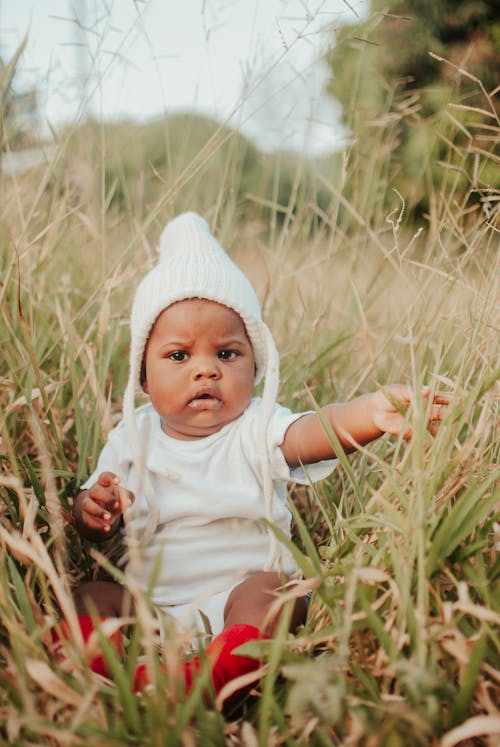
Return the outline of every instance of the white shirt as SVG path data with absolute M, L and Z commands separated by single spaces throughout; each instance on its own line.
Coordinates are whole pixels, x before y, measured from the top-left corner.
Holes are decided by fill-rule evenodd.
M 152 540 L 141 548 L 141 568 L 132 572 L 146 588 L 153 577 L 152 601 L 161 606 L 185 604 L 222 590 L 250 573 L 263 570 L 269 555 L 269 536 L 262 519 L 265 513 L 258 434 L 261 399 L 255 398 L 240 417 L 209 436 L 194 440 L 173 439 L 162 431 L 159 417 L 150 403 L 139 408 L 135 412 L 140 442 L 145 454 L 145 465 L 158 509 L 158 524 Z M 305 413 L 292 414 L 288 409 L 275 404 L 267 432 L 267 451 L 276 494 L 272 512 L 273 523 L 290 538 L 291 514 L 286 505 L 286 483 L 291 480 L 305 484 L 324 478 L 333 470 L 336 460 L 318 462 L 307 467 L 307 476 L 301 468 L 289 469 L 280 448 L 288 427 Z M 136 500 L 124 517 L 133 534 L 140 536 L 146 525 L 148 507 L 145 497 L 138 493 L 139 480 L 128 445 L 124 426 L 122 422 L 110 432 L 94 473 L 82 487 L 87 488 L 94 484 L 100 472 L 111 471 L 120 478 L 121 485 L 134 493 Z M 275 566 L 291 574 L 297 568 L 291 555 L 284 547 Z

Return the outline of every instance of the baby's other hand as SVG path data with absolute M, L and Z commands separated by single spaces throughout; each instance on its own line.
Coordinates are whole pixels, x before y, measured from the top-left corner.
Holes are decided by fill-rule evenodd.
M 92 531 L 110 533 L 122 514 L 133 504 L 135 498 L 132 492 L 120 486 L 118 477 L 110 472 L 103 472 L 99 476 L 97 481 L 88 491 L 82 502 L 81 509 L 81 518 L 86 528 Z
M 406 411 L 415 398 L 415 392 L 412 387 L 404 385 L 390 385 L 374 393 L 374 398 L 372 406 L 372 418 L 374 423 L 381 431 L 396 435 L 401 435 L 407 440 L 411 439 L 412 433 L 406 418 Z M 448 397 L 437 394 L 433 395 L 431 403 L 429 399 L 431 391 L 429 387 L 423 387 L 421 394 L 425 404 L 428 423 L 428 430 L 434 436 L 437 432 L 440 422 L 443 418 L 446 407 L 449 403 Z

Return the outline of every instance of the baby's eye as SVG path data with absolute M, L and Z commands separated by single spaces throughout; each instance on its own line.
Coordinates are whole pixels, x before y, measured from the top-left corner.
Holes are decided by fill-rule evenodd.
M 168 355 L 168 358 L 176 362 L 181 362 L 187 359 L 188 355 L 185 351 L 176 351 Z
M 232 350 L 221 350 L 218 354 L 219 359 L 224 360 L 232 360 L 236 358 L 239 354 L 238 351 Z

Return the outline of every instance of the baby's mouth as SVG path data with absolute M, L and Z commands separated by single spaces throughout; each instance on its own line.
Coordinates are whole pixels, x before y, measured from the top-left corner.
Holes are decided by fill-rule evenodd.
M 193 409 L 206 410 L 214 410 L 219 409 L 222 405 L 222 401 L 211 392 L 202 392 L 197 395 L 191 400 L 189 401 L 188 406 Z

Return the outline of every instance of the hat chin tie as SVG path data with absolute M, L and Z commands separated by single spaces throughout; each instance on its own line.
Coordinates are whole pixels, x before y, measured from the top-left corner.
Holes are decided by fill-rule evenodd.
M 262 469 L 265 518 L 271 524 L 273 520 L 273 506 L 275 494 L 267 446 L 268 442 L 267 434 L 269 422 L 274 408 L 279 388 L 279 356 L 271 333 L 266 324 L 262 323 L 262 331 L 265 341 L 267 365 L 266 366 L 259 426 L 259 455 Z M 278 557 L 278 548 L 276 536 L 269 525 L 267 529 L 270 541 L 270 548 L 264 570 L 270 570 L 274 565 Z
M 132 460 L 137 472 L 137 487 L 139 495 L 144 495 L 148 508 L 146 525 L 140 537 L 132 536 L 129 522 L 125 522 L 126 535 L 131 548 L 138 544 L 145 546 L 149 544 L 157 528 L 159 519 L 159 509 L 152 488 L 149 476 L 146 469 L 145 450 L 140 444 L 135 415 L 135 376 L 132 371 L 124 394 L 123 407 L 123 418 L 129 444 L 132 454 Z M 141 433 L 143 445 L 148 442 L 148 432 Z M 130 562 L 137 562 L 137 558 L 134 559 L 134 553 L 130 552 Z M 133 513 L 134 505 L 129 509 L 129 513 Z

